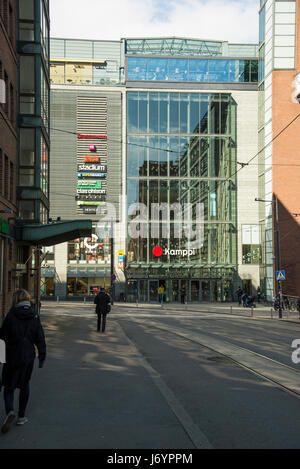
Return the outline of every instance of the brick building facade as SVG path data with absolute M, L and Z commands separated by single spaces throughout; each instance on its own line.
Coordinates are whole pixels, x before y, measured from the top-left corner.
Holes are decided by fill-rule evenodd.
M 16 48 L 16 26 L 15 22 L 16 14 L 16 0 L 2 0 L 0 3 L 0 75 L 5 93 L 1 100 L 0 107 L 0 310 L 6 311 L 11 301 L 11 295 L 15 285 L 15 281 L 13 277 L 13 272 L 16 262 L 16 243 L 10 236 L 10 225 L 17 214 L 16 197 L 16 175 L 18 142 L 17 117 L 17 93 L 18 79 L 17 68 L 18 60 Z

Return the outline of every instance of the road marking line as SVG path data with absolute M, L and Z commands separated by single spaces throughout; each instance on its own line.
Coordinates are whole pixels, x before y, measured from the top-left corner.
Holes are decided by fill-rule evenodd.
M 137 357 L 141 364 L 146 370 L 155 384 L 158 388 L 182 426 L 197 449 L 212 449 L 213 447 L 205 435 L 193 421 L 189 415 L 185 410 L 169 387 L 167 385 L 158 373 L 142 355 L 135 344 L 128 337 L 119 323 L 118 325 L 124 337 L 134 350 Z

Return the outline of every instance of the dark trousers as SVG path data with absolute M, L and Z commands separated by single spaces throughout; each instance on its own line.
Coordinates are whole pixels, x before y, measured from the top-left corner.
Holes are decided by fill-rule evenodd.
M 96 314 L 98 315 L 97 326 L 97 331 L 100 331 L 101 325 L 101 316 L 102 318 L 102 332 L 106 331 L 105 330 L 106 322 L 106 314 L 100 313 Z
M 25 412 L 29 397 L 30 392 L 29 383 L 27 383 L 24 387 L 20 389 L 19 396 L 19 408 L 18 415 L 21 419 L 25 416 Z M 4 398 L 6 414 L 10 413 L 9 412 L 14 410 L 14 391 L 16 390 L 10 390 L 5 387 L 4 390 Z

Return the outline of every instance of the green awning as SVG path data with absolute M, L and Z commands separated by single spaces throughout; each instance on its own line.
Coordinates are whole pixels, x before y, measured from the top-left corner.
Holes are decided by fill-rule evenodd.
M 37 224 L 19 225 L 15 226 L 16 234 L 16 240 L 27 245 L 51 246 L 82 237 L 90 237 L 92 233 L 92 220 L 72 220 L 70 221 L 63 221 L 45 224 Z

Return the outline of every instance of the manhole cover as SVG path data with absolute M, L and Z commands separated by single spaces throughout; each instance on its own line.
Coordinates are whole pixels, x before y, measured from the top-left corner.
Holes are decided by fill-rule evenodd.
M 221 362 L 219 361 L 226 362 L 224 361 L 228 362 L 228 359 L 226 357 L 218 356 L 214 356 L 212 357 L 208 357 L 207 360 L 217 362 Z

